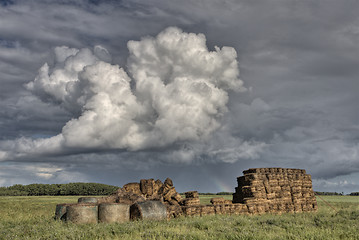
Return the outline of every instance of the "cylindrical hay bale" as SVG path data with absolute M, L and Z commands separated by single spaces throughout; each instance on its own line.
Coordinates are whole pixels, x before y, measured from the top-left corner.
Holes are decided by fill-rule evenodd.
M 55 216 L 55 220 L 66 220 L 66 210 L 67 206 L 76 205 L 76 203 L 74 204 L 69 204 L 66 203 L 62 204 L 58 204 L 56 205 Z
M 146 220 L 162 220 L 167 219 L 167 211 L 166 207 L 162 202 L 158 201 L 147 201 L 145 202 L 139 202 L 132 205 L 131 204 L 130 211 L 130 216 L 131 220 L 141 219 Z
M 98 218 L 99 222 L 111 223 L 115 222 L 119 223 L 128 222 L 130 218 L 130 205 L 126 204 L 114 203 L 103 203 L 99 205 L 98 210 Z
M 87 203 L 94 204 L 98 203 L 98 199 L 95 197 L 82 197 L 78 199 L 78 203 Z
M 93 204 L 79 204 L 75 205 L 67 206 L 66 211 L 67 212 L 66 216 L 66 220 L 75 223 L 79 224 L 88 223 L 97 223 L 98 221 L 98 206 Z

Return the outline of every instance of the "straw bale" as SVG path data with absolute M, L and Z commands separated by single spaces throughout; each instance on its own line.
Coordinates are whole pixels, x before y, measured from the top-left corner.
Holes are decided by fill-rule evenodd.
M 166 201 L 170 201 L 172 200 L 172 196 L 175 196 L 177 193 L 174 187 L 171 187 L 163 196 L 164 200 Z
M 186 206 L 182 207 L 182 208 L 184 215 L 189 216 L 199 216 L 201 213 L 201 206 Z
M 155 183 L 154 179 L 141 179 L 140 182 L 140 187 L 141 193 L 147 197 L 150 196 L 152 196 L 154 192 Z
M 130 210 L 130 205 L 126 204 L 110 203 L 103 203 L 98 206 L 98 216 L 99 222 L 112 223 L 116 222 L 119 223 L 128 222 L 130 218 L 130 213 L 129 208 Z
M 155 182 L 153 191 L 154 193 L 158 193 L 159 190 L 162 186 L 163 184 L 158 178 Z
M 167 210 L 167 217 L 168 219 L 173 218 L 175 218 L 183 215 L 184 214 L 181 206 L 177 205 L 168 205 L 166 206 Z
M 190 192 L 185 192 L 185 197 L 188 198 L 198 198 L 199 196 L 197 191 L 188 191 Z
M 200 214 L 201 216 L 208 215 L 214 215 L 215 213 L 214 206 L 212 205 L 203 205 L 201 206 L 201 210 Z
M 225 199 L 222 197 L 218 197 L 214 198 L 211 198 L 210 201 L 213 205 L 224 204 L 225 204 Z
M 147 201 L 143 202 L 138 202 L 130 206 L 130 219 L 133 220 L 141 219 L 144 220 L 162 220 L 167 219 L 167 209 L 165 205 L 162 202 L 158 201 Z
M 247 204 L 248 212 L 248 213 L 252 214 L 256 212 L 257 210 L 256 205 L 254 204 Z
M 76 204 L 74 205 L 70 205 L 66 207 L 66 221 L 69 221 L 78 224 L 93 223 L 97 223 L 98 221 L 98 206 L 95 204 Z
M 176 200 L 177 202 L 181 202 L 182 198 L 180 194 L 176 192 L 173 196 L 172 194 L 172 199 Z
M 130 205 L 137 202 L 142 202 L 146 200 L 142 195 L 138 195 L 131 192 L 119 191 L 117 193 L 117 197 L 116 202 L 119 203 L 130 204 Z
M 200 205 L 200 199 L 198 198 L 187 198 L 182 200 L 182 205 L 187 206 L 195 206 Z
M 132 182 L 134 183 L 128 183 L 123 186 L 122 189 L 127 192 L 133 192 L 131 193 L 136 194 L 141 195 L 142 193 L 140 188 L 140 184 L 138 183 Z
M 78 203 L 91 203 L 96 204 L 98 203 L 98 199 L 95 197 L 82 197 L 78 199 Z
M 170 187 L 174 186 L 173 185 L 173 181 L 169 178 L 166 178 L 165 182 L 164 180 L 164 185 L 166 185 Z
M 55 215 L 54 219 L 57 220 L 66 220 L 67 206 L 76 205 L 78 204 L 76 203 L 67 204 L 69 203 L 64 203 L 62 204 L 57 204 L 56 207 L 55 211 Z

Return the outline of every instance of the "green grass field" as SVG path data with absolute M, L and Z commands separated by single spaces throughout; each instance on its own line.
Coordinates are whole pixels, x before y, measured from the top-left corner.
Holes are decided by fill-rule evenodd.
M 53 220 L 56 204 L 76 202 L 78 197 L 0 197 L 0 239 L 130 239 L 232 239 L 338 239 L 359 239 L 359 197 L 351 196 L 328 196 L 322 197 L 337 209 L 338 213 L 326 205 L 322 200 L 318 199 L 319 209 L 317 213 L 284 214 L 280 215 L 267 214 L 259 216 L 238 216 L 222 215 L 199 217 L 184 217 L 167 221 L 159 221 L 155 222 L 145 221 L 130 222 L 122 224 L 93 224 L 77 225 Z M 201 196 L 201 202 L 207 204 L 212 196 Z M 232 196 L 222 196 L 230 200 Z

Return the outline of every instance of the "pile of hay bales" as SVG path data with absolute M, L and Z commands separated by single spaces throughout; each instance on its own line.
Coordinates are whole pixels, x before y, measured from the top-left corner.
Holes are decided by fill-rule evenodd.
M 155 220 L 168 219 L 183 216 L 200 216 L 216 214 L 252 214 L 294 212 L 317 211 L 317 204 L 312 187 L 311 175 L 306 174 L 305 170 L 297 169 L 271 168 L 257 168 L 244 171 L 242 176 L 237 178 L 238 186 L 233 196 L 233 201 L 219 197 L 210 199 L 211 205 L 201 205 L 198 192 L 194 191 L 186 192 L 184 200 L 176 190 L 171 179 L 167 178 L 163 183 L 159 180 L 149 179 L 143 179 L 138 183 L 129 183 L 120 188 L 110 196 L 100 198 L 88 197 L 79 198 L 77 204 L 58 204 L 56 208 L 55 218 L 78 223 L 115 222 L 121 223 L 126 221 L 142 219 Z
M 171 179 L 167 178 L 163 184 L 160 180 L 148 179 L 141 179 L 139 183 L 126 183 L 123 187 L 118 189 L 115 193 L 107 197 L 102 198 L 97 200 L 100 202 L 112 202 L 129 204 L 133 204 L 137 202 L 142 202 L 147 200 L 151 200 L 160 201 L 166 204 L 171 205 L 180 205 L 182 198 L 175 188 Z
M 270 212 L 275 213 L 290 212 L 317 211 L 317 204 L 312 187 L 311 177 L 305 170 L 299 169 L 271 168 L 256 168 L 244 171 L 244 176 L 239 177 L 237 178 L 238 186 L 233 196 L 233 203 L 239 203 L 246 204 L 248 208 L 249 213 L 259 213 Z
M 139 183 L 128 183 L 114 193 L 106 197 L 97 198 L 93 197 L 80 197 L 77 204 L 60 204 L 56 205 L 55 218 L 76 223 L 115 222 L 125 222 L 130 220 L 143 219 L 157 220 L 181 216 L 183 212 L 181 207 L 183 200 L 180 194 L 176 190 L 171 179 L 167 178 L 163 184 L 160 180 L 148 179 L 141 179 Z M 199 205 L 198 193 L 197 195 Z

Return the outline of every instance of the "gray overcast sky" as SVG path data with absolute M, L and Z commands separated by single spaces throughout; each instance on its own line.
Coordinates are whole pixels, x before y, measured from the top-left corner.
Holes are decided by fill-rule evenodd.
M 157 0 L 108 1 L 104 0 L 55 1 L 45 0 L 0 0 L 0 186 L 35 183 L 98 182 L 120 186 L 131 181 L 137 181 L 141 178 L 172 178 L 178 191 L 197 190 L 204 192 L 234 191 L 237 177 L 246 169 L 256 167 L 279 167 L 302 168 L 312 175 L 314 189 L 320 191 L 359 192 L 359 15 L 359 1 L 318 0 L 314 1 L 284 0 L 257 1 L 247 0 L 189 0 L 179 1 Z M 72 85 L 63 82 L 72 80 Z

